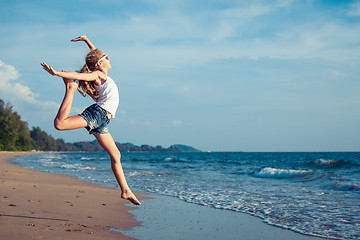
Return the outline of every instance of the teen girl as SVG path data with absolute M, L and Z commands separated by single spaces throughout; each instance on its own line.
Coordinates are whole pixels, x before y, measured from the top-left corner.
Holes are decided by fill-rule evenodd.
M 121 154 L 108 130 L 107 126 L 111 118 L 114 118 L 118 106 L 119 100 L 118 88 L 113 80 L 109 77 L 108 72 L 111 66 L 109 57 L 103 52 L 95 48 L 86 36 L 81 36 L 72 40 L 72 42 L 83 41 L 87 44 L 91 51 L 86 57 L 86 63 L 80 73 L 76 72 L 57 71 L 45 63 L 41 63 L 43 68 L 52 75 L 62 77 L 66 87 L 65 95 L 56 117 L 54 120 L 54 125 L 57 130 L 68 130 L 81 128 L 85 127 L 89 132 L 95 136 L 99 143 L 110 156 L 112 170 L 122 191 L 121 197 L 128 200 L 136 205 L 141 205 L 139 201 L 130 189 L 126 181 L 120 160 Z M 96 103 L 85 109 L 81 114 L 77 115 L 69 116 L 74 94 L 77 88 L 85 97 L 86 94 L 93 98 Z

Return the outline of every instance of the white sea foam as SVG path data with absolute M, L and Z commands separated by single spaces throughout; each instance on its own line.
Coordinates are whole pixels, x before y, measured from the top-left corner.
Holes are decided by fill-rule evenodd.
M 62 168 L 73 169 L 77 169 L 82 167 L 84 165 L 80 164 L 65 164 L 61 165 Z
M 186 159 L 182 158 L 171 157 L 167 157 L 163 160 L 170 162 L 178 162 L 183 163 L 181 162 L 186 162 Z
M 62 167 L 60 168 L 63 168 L 75 170 L 96 170 L 96 168 L 84 165 L 85 164 L 64 164 L 60 166 Z
M 144 175 L 156 176 L 169 175 L 172 173 L 166 172 L 153 172 L 149 171 L 139 172 L 136 171 L 129 173 L 130 178 L 132 176 L 146 176 Z
M 39 159 L 39 163 L 43 166 L 48 167 L 56 167 L 62 164 L 57 161 L 53 159 L 45 158 L 40 160 Z
M 317 164 L 322 165 L 326 165 L 333 164 L 337 162 L 336 160 L 326 159 L 320 159 L 316 161 Z
M 320 160 L 316 160 L 315 163 L 318 167 L 323 168 L 335 168 L 340 167 L 347 164 L 348 162 L 341 160 L 325 159 L 318 159 Z
M 254 174 L 254 176 L 261 178 L 290 178 L 307 174 L 313 172 L 309 170 L 297 170 L 279 169 L 268 167 L 261 169 L 261 171 Z
M 130 173 L 129 172 L 129 176 L 136 176 L 141 175 L 139 176 L 150 175 L 157 175 L 155 173 L 151 172 L 139 172 L 135 171 Z

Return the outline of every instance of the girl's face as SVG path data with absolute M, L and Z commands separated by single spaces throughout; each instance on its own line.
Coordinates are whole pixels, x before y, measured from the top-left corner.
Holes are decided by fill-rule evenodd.
M 111 68 L 110 59 L 105 53 L 103 53 L 101 58 L 98 61 L 96 65 L 97 66 L 99 66 L 105 69 L 109 69 Z

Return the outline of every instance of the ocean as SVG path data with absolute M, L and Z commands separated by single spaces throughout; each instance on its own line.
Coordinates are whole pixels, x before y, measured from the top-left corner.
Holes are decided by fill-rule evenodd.
M 122 163 L 127 180 L 131 188 L 135 190 L 169 196 L 185 202 L 223 210 L 246 213 L 257 217 L 268 224 L 304 234 L 332 239 L 360 239 L 360 152 L 305 152 L 297 153 L 289 152 L 267 153 L 231 152 L 198 152 L 196 153 L 122 153 Z M 117 183 L 111 171 L 109 158 L 106 153 L 42 153 L 11 159 L 14 163 L 26 167 L 38 169 L 42 171 L 71 175 L 83 180 L 109 187 L 116 187 Z

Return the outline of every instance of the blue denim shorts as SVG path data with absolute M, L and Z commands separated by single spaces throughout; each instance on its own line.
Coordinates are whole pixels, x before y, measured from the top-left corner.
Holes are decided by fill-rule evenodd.
M 80 114 L 79 115 L 83 117 L 89 125 L 85 127 L 89 132 L 89 134 L 97 133 L 98 134 L 104 134 L 109 133 L 108 129 L 107 127 L 110 121 L 109 117 L 108 119 L 107 111 L 96 104 L 93 104 L 87 108 Z

